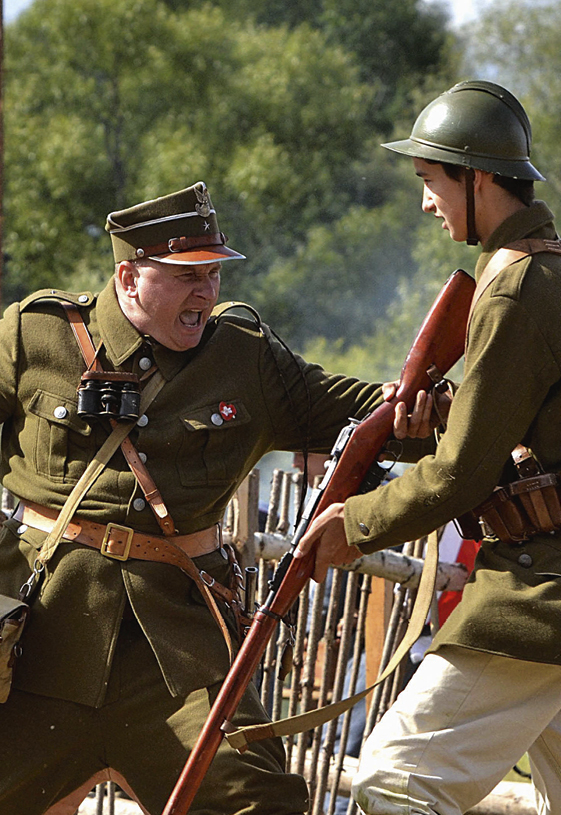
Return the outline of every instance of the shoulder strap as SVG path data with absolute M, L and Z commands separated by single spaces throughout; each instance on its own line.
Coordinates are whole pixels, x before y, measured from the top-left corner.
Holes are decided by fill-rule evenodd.
M 60 304 L 67 302 L 75 304 L 76 306 L 87 307 L 91 306 L 96 299 L 95 295 L 88 291 L 78 293 L 68 292 L 61 290 L 51 288 L 39 290 L 29 295 L 20 302 L 20 311 L 23 311 L 34 304 L 40 301 L 50 301 Z
M 261 319 L 259 313 L 251 306 L 241 301 L 227 301 L 216 306 L 212 311 L 211 318 L 218 319 L 226 312 L 237 308 L 244 309 L 252 314 L 258 324 L 261 325 Z
M 121 441 L 121 449 L 129 466 L 141 488 L 145 497 L 149 504 L 164 535 L 174 535 L 176 531 L 173 520 L 168 511 L 160 492 L 128 436 Z M 86 326 L 80 311 L 75 304 L 68 302 L 62 302 L 64 308 L 88 369 L 99 371 L 103 370 L 90 334 Z M 112 419 L 111 423 L 114 428 L 117 423 Z
M 486 289 L 498 275 L 502 271 L 514 263 L 528 256 L 542 252 L 561 254 L 561 239 L 550 240 L 535 238 L 516 241 L 506 245 L 495 252 L 486 266 L 476 287 L 472 301 L 468 318 L 468 327 L 476 304 Z

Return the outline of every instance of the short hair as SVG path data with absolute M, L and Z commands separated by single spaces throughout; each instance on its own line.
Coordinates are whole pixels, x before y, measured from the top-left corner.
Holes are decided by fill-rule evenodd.
M 534 181 L 530 180 L 513 178 L 497 174 L 493 174 L 493 182 L 521 201 L 526 206 L 530 206 L 535 199 Z M 447 176 L 457 181 L 461 181 L 465 174 L 466 168 L 460 165 L 426 159 L 427 163 L 432 164 L 441 164 Z

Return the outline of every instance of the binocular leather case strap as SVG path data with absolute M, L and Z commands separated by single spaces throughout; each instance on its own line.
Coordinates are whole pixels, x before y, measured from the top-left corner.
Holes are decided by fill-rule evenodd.
M 128 437 L 121 444 L 121 449 L 130 468 L 138 482 L 146 499 L 149 504 L 164 535 L 170 536 L 176 534 L 175 525 L 158 488 Z M 66 302 L 62 304 L 64 308 L 88 369 L 99 373 L 103 372 L 92 338 L 84 322 L 79 309 L 74 304 Z M 113 426 L 116 420 L 110 419 Z

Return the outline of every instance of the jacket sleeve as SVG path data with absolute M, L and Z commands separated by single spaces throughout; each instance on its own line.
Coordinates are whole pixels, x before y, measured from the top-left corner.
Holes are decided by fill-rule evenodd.
M 18 354 L 20 331 L 20 314 L 18 304 L 12 304 L 6 311 L 0 322 L 0 423 L 4 422 L 15 412 L 17 397 L 17 386 Z
M 275 437 L 274 449 L 293 450 L 303 450 L 307 438 L 309 451 L 329 453 L 339 431 L 352 418 L 362 419 L 383 401 L 380 384 L 373 384 L 339 374 L 330 374 L 319 365 L 305 361 L 302 357 L 292 353 L 274 337 L 269 336 L 263 347 L 261 358 L 261 377 L 263 397 Z
M 514 296 L 487 291 L 474 311 L 470 328 L 469 348 L 466 356 L 465 377 L 456 394 L 450 412 L 447 430 L 435 454 L 424 457 L 417 465 L 373 493 L 349 498 L 345 508 L 345 527 L 349 544 L 356 544 L 366 553 L 418 538 L 471 509 L 487 498 L 497 484 L 512 449 L 523 439 L 552 386 L 560 377 L 559 366 L 540 325 L 539 308 Z

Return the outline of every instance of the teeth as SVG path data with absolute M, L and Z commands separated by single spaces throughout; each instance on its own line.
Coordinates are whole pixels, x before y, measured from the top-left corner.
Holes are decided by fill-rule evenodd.
M 190 326 L 194 326 L 198 325 L 200 319 L 201 311 L 187 311 L 182 313 L 181 320 L 185 325 Z

